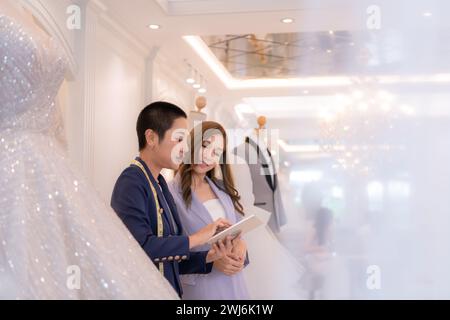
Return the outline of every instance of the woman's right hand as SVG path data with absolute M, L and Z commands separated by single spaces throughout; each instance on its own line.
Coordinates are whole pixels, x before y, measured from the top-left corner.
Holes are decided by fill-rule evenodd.
M 212 237 L 216 234 L 218 228 L 227 228 L 231 226 L 231 224 L 228 220 L 221 218 L 220 218 L 213 223 L 206 226 L 194 234 L 189 237 L 189 245 L 190 249 L 198 246 L 203 245 Z
M 227 238 L 215 245 L 216 249 L 214 250 L 219 250 L 221 253 L 221 257 L 214 262 L 214 268 L 226 275 L 230 276 L 235 274 L 243 270 L 245 264 L 244 259 L 240 259 L 240 258 L 237 254 L 233 253 L 233 249 L 232 236 L 227 237 Z

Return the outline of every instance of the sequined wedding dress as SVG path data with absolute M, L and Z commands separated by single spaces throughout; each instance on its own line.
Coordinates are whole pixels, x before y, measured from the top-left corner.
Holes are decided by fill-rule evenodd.
M 176 299 L 177 295 L 170 285 L 158 272 L 150 260 L 113 211 L 103 203 L 93 190 L 72 170 L 64 151 L 51 131 L 55 115 L 54 99 L 64 78 L 66 61 L 56 40 L 44 36 L 37 26 L 33 27 L 20 15 L 12 17 L 5 14 L 0 4 L 0 299 Z
M 248 215 L 254 215 L 262 221 L 263 225 L 243 236 L 246 242 L 249 255 L 250 263 L 244 270 L 244 275 L 250 295 L 252 300 L 300 300 L 305 299 L 305 293 L 301 286 L 301 282 L 305 269 L 287 249 L 283 246 L 269 227 L 268 223 L 271 213 L 256 206 L 254 206 L 255 200 L 252 190 L 252 178 L 247 164 L 241 159 L 241 161 L 232 165 L 232 170 L 236 188 L 239 192 L 244 210 Z

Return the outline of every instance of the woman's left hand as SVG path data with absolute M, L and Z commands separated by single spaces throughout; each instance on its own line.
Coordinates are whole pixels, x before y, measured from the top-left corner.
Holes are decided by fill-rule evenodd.
M 233 249 L 232 252 L 237 256 L 238 256 L 240 260 L 245 261 L 247 253 L 247 246 L 244 240 L 240 237 L 239 237 L 232 241 L 233 245 Z

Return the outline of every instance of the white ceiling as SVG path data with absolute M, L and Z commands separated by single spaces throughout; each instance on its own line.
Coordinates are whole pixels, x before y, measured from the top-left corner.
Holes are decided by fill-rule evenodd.
M 362 14 L 370 1 L 362 0 L 333 0 L 317 1 L 309 0 L 305 1 L 279 0 L 275 1 L 261 0 L 248 0 L 244 1 L 228 0 L 157 1 L 153 0 L 94 0 L 104 4 L 108 12 L 130 30 L 149 47 L 160 45 L 177 37 L 185 35 L 205 35 L 255 33 L 255 34 L 315 31 L 342 30 L 357 30 L 364 29 L 366 16 Z M 148 24 L 160 24 L 163 28 L 156 32 L 147 29 Z M 284 24 L 279 21 L 286 17 L 294 18 L 295 22 L 291 24 Z M 180 7 L 187 7 L 189 12 L 177 13 Z
M 262 33 L 304 32 L 313 31 L 344 30 L 350 31 L 361 30 L 366 30 L 367 15 L 366 10 L 375 1 L 363 0 L 247 0 L 128 0 L 95 0 L 102 2 L 111 14 L 115 16 L 147 45 L 152 46 L 161 41 L 167 40 L 169 36 Z M 375 3 L 380 6 L 382 17 L 382 28 L 392 28 L 411 25 L 417 27 L 426 26 L 431 24 L 436 27 L 445 28 L 450 26 L 450 22 L 446 16 L 446 10 L 450 8 L 450 1 L 442 0 L 410 0 L 406 1 L 394 0 L 379 0 Z M 163 28 L 157 32 L 148 31 L 147 24 L 160 24 Z M 422 13 L 433 10 L 432 20 L 423 20 Z M 293 24 L 284 24 L 279 21 L 285 17 L 290 17 L 296 20 Z
M 242 99 L 244 104 L 248 106 L 247 110 L 253 112 L 257 115 L 264 115 L 272 119 L 319 119 L 327 116 L 331 116 L 341 111 L 346 102 L 351 101 L 351 98 L 343 95 L 311 96 L 306 95 L 301 96 L 285 96 L 263 97 L 246 97 Z M 434 95 L 412 93 L 405 95 L 393 95 L 391 106 L 393 110 L 396 108 L 404 109 L 408 105 L 415 116 L 430 117 L 437 117 L 450 116 L 450 109 L 445 102 L 450 101 L 450 91 L 449 93 L 433 94 Z
M 283 138 L 299 138 L 300 131 L 304 133 L 303 138 L 313 138 L 317 133 L 317 123 L 309 119 L 316 118 L 324 109 L 329 109 L 336 94 L 342 93 L 337 89 L 329 85 L 322 88 L 308 88 L 308 92 L 304 93 L 305 88 L 278 88 L 250 89 L 229 91 L 207 65 L 181 37 L 187 35 L 257 34 L 338 30 L 355 31 L 366 30 L 367 7 L 375 2 L 363 0 L 279 0 L 275 1 L 263 0 L 137 0 L 95 0 L 104 3 L 108 13 L 118 21 L 150 50 L 157 48 L 171 61 L 180 63 L 187 58 L 208 80 L 208 85 L 217 99 L 225 99 L 231 103 L 242 101 L 252 106 L 256 114 L 267 115 L 270 124 L 282 128 Z M 450 9 L 450 0 L 410 0 L 406 1 L 386 0 L 375 1 L 381 8 L 383 30 L 400 29 L 408 33 L 408 37 L 417 37 L 417 42 L 420 46 L 420 37 L 426 37 L 450 29 L 450 20 L 446 17 Z M 449 96 L 436 94 L 430 99 L 429 92 L 448 92 L 448 84 L 441 85 L 417 83 L 413 82 L 406 85 L 386 85 L 387 89 L 401 93 L 418 93 L 410 96 L 403 102 L 414 107 L 418 113 L 430 115 L 448 114 L 448 108 L 443 105 L 443 101 L 449 101 Z M 285 17 L 295 18 L 295 22 L 291 24 L 284 24 L 279 21 Z M 159 24 L 162 28 L 156 32 L 148 28 L 148 24 Z M 432 12 L 432 17 L 424 17 L 424 12 Z M 299 132 L 299 123 L 303 127 Z M 416 30 L 427 31 L 422 33 Z
M 293 10 L 300 10 L 304 9 L 305 3 L 297 0 L 283 0 L 279 1 L 267 0 L 259 0 L 255 1 L 249 0 L 244 1 L 238 0 L 229 0 L 225 1 L 217 0 L 156 0 L 158 3 L 168 15 L 192 15 L 213 14 L 236 13 L 259 12 L 270 11 Z
M 102 3 L 107 9 L 107 13 L 113 17 L 140 40 L 150 50 L 156 47 L 161 49 L 164 55 L 178 62 L 188 59 L 206 76 L 210 85 L 225 90 L 223 84 L 204 62 L 193 51 L 181 38 L 186 35 L 196 35 L 255 34 L 328 31 L 333 30 L 342 30 L 352 32 L 363 30 L 367 31 L 367 8 L 374 3 L 368 0 L 280 0 L 274 1 L 262 0 L 128 0 L 93 0 Z M 390 29 L 415 30 L 450 30 L 450 20 L 445 16 L 446 8 L 450 9 L 450 0 L 431 0 L 427 1 L 417 0 L 400 1 L 390 0 L 379 0 L 376 4 L 380 7 L 383 33 Z M 256 95 L 298 94 L 299 91 L 277 88 L 273 90 L 267 87 Z M 249 88 L 233 94 L 237 96 L 251 96 L 256 90 Z M 336 91 L 329 88 L 333 85 L 327 85 L 317 92 L 326 94 L 329 90 L 333 95 Z M 285 17 L 295 18 L 295 22 L 291 24 L 284 24 L 279 21 Z M 161 25 L 161 29 L 156 31 L 148 29 L 149 24 Z M 424 12 L 432 12 L 432 18 L 424 18 Z M 407 35 L 408 38 L 416 36 L 414 32 Z M 425 38 L 428 34 L 416 34 Z M 415 48 L 407 48 L 412 52 Z M 419 58 L 413 60 L 419 62 Z

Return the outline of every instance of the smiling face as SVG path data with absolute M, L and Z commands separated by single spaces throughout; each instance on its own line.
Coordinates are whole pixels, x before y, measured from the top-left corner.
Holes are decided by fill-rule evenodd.
M 192 202 L 192 190 L 194 181 L 193 176 L 195 175 L 206 176 L 215 183 L 220 179 L 223 186 L 223 190 L 229 195 L 233 203 L 234 208 L 239 214 L 244 215 L 243 207 L 240 201 L 240 196 L 235 187 L 230 165 L 227 162 L 227 135 L 226 131 L 219 123 L 211 121 L 206 121 L 192 129 L 190 135 L 189 144 L 190 148 L 189 157 L 186 157 L 184 162 L 177 173 L 184 201 L 188 207 Z M 216 168 L 220 169 L 220 178 L 216 173 Z
M 198 159 L 200 160 L 193 164 L 193 171 L 198 174 L 205 174 L 210 171 L 216 168 L 220 163 L 222 156 L 224 152 L 224 144 L 225 144 L 223 135 L 219 132 L 204 138 L 201 145 L 198 149 Z

